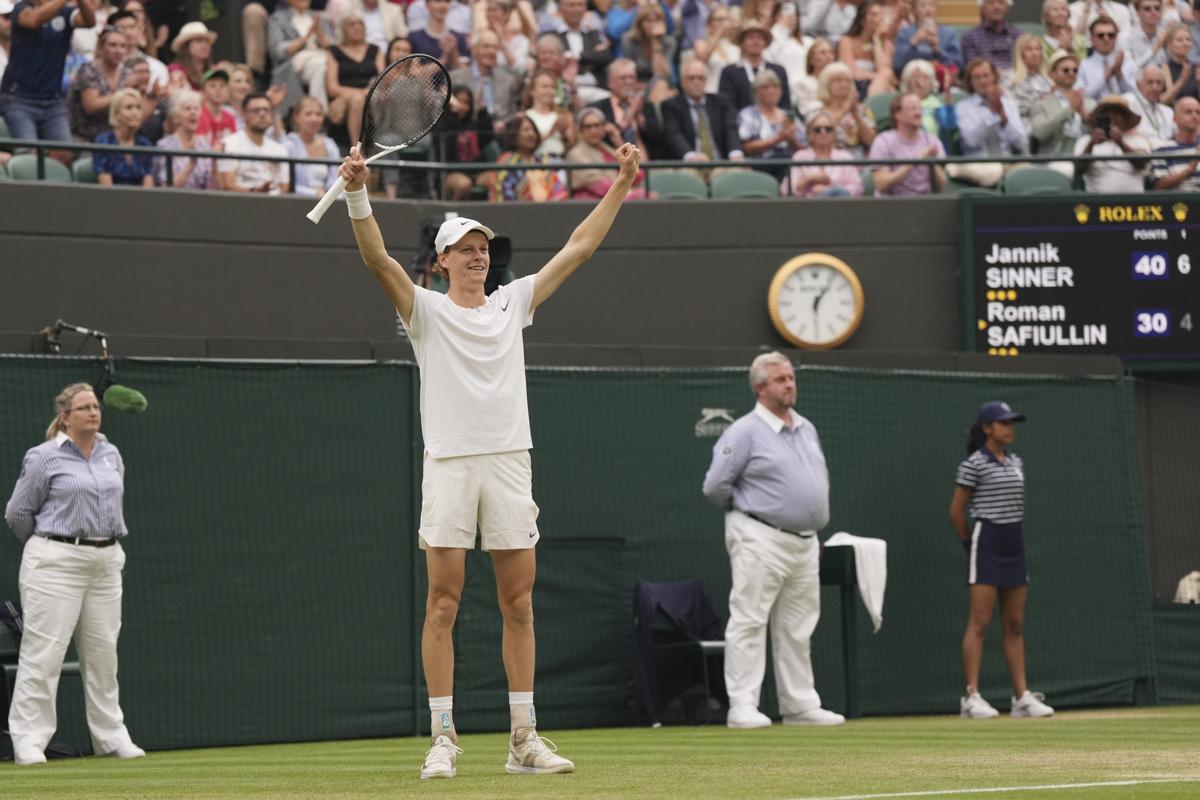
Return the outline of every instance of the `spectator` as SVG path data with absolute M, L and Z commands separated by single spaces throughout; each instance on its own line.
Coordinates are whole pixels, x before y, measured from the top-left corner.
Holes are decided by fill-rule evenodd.
M 130 87 L 117 90 L 112 96 L 109 108 L 109 129 L 99 134 L 95 140 L 96 144 L 117 145 L 123 147 L 153 147 L 153 143 L 138 132 L 143 122 L 144 110 L 140 93 Z M 100 185 L 123 185 L 153 187 L 155 172 L 153 156 L 141 153 L 131 154 L 104 151 L 93 154 L 93 170 Z
M 1200 159 L 1196 156 L 1200 147 L 1200 101 L 1192 97 L 1186 97 L 1176 100 L 1174 121 L 1176 133 L 1172 142 L 1155 150 L 1156 159 L 1151 167 L 1151 180 L 1154 189 L 1162 191 L 1185 191 L 1194 193 L 1200 190 Z M 1170 154 L 1179 154 L 1174 159 Z
M 489 29 L 481 29 L 472 35 L 471 54 L 471 63 L 452 72 L 451 83 L 454 87 L 466 87 L 472 92 L 472 108 L 487 109 L 492 119 L 506 119 L 515 113 L 521 88 L 521 80 L 517 74 L 499 64 L 500 41 L 495 32 Z
M 514 0 L 484 0 L 485 15 L 483 24 L 476 24 L 476 31 L 487 29 L 498 37 L 497 64 L 522 75 L 529 69 L 532 41 L 536 36 L 536 27 L 517 8 Z
M 668 153 L 672 159 L 699 163 L 722 160 L 740 161 L 745 157 L 737 129 L 737 112 L 723 94 L 711 94 L 704 91 L 708 78 L 707 66 L 694 58 L 681 66 L 681 92 L 662 103 L 661 109 Z M 715 170 L 706 170 L 699 175 L 708 180 L 720 173 Z
M 825 38 L 832 46 L 836 46 L 839 40 L 850 28 L 856 17 L 861 0 L 809 0 L 802 14 L 802 28 L 814 36 Z
M 558 36 L 552 33 L 546 33 L 538 37 L 535 48 L 535 62 L 534 69 L 548 71 L 556 78 L 556 103 L 568 109 L 576 108 L 582 101 L 577 90 L 577 83 L 579 68 L 578 60 L 566 59 L 564 47 Z
M 818 97 L 822 102 L 822 111 L 830 116 L 835 128 L 835 142 L 838 148 L 848 151 L 855 158 L 863 158 L 875 137 L 875 126 L 873 114 L 861 104 L 851 76 L 850 68 L 843 63 L 835 62 L 825 67 L 820 74 L 818 81 Z
M 67 99 L 67 110 L 72 133 L 79 141 L 93 142 L 99 134 L 109 129 L 109 105 L 115 91 L 123 86 L 122 71 L 128 48 L 126 36 L 109 27 L 100 34 L 96 50 L 97 58 L 81 66 L 72 80 Z
M 71 50 L 68 59 L 86 63 L 94 60 L 100 34 L 107 25 L 109 17 L 118 11 L 117 6 L 109 0 L 95 0 L 93 11 L 96 23 L 90 28 L 77 28 L 73 30 L 71 40 Z M 0 16 L 10 13 L 13 4 L 12 0 L 0 3 Z
M 939 96 L 936 90 L 936 72 L 933 65 L 921 59 L 914 59 L 907 64 L 901 74 L 899 93 L 915 95 L 920 101 L 922 109 L 922 128 L 934 136 L 940 135 L 939 112 L 944 106 L 953 106 L 952 79 L 948 72 L 943 73 L 943 95 Z
M 496 128 L 492 115 L 486 107 L 475 105 L 475 96 L 467 86 L 455 86 L 449 105 L 448 112 L 441 117 L 433 132 L 435 151 L 439 160 L 448 163 L 475 163 L 483 160 L 484 149 L 493 142 Z M 460 171 L 445 174 L 444 191 L 446 199 L 460 201 L 469 199 L 477 173 L 468 174 Z
M 449 70 L 457 69 L 460 65 L 460 54 L 467 52 L 468 46 L 465 34 L 455 31 L 447 25 L 447 16 L 450 10 L 450 0 L 427 0 L 428 19 L 421 28 L 414 23 L 409 38 L 415 53 L 424 53 L 439 59 Z
M 997 68 L 985 59 L 977 58 L 967 64 L 965 71 L 968 96 L 956 104 L 955 111 L 961 139 L 963 154 L 970 157 L 1003 156 L 1027 153 L 1029 148 L 1027 131 L 1021 120 L 1016 101 L 1002 89 Z M 951 177 L 984 186 L 996 186 L 1007 168 L 999 162 L 980 162 L 975 164 L 950 165 L 946 170 Z
M 571 113 L 556 102 L 556 87 L 555 76 L 547 71 L 539 70 L 533 73 L 521 105 L 524 116 L 533 122 L 538 129 L 539 137 L 538 156 L 553 159 L 561 159 L 567 150 L 575 144 L 576 134 Z
M 603 70 L 613 58 L 613 52 L 608 40 L 600 26 L 586 19 L 587 9 L 587 0 L 558 0 L 558 9 L 561 16 L 561 22 L 554 26 L 553 31 L 558 37 L 568 57 L 578 61 L 581 77 L 586 73 L 590 77 L 584 85 L 596 85 Z M 642 11 L 648 8 L 662 9 L 655 2 L 641 7 Z
M 71 136 L 62 91 L 64 67 L 73 28 L 91 28 L 94 22 L 92 0 L 80 0 L 77 8 L 68 7 L 65 0 L 18 0 L 12 10 L 12 36 L 9 63 L 0 82 L 0 106 L 12 137 L 18 139 L 70 142 Z
M 1087 38 L 1071 26 L 1070 13 L 1067 0 L 1044 0 L 1042 8 L 1042 18 L 1044 30 L 1043 43 L 1044 56 L 1048 59 L 1055 51 L 1061 49 L 1075 54 L 1080 61 L 1087 57 L 1089 48 Z
M 622 55 L 634 61 L 638 80 L 644 82 L 660 80 L 673 84 L 677 83 L 673 75 L 673 67 L 677 53 L 677 42 L 675 36 L 668 34 L 665 14 L 658 4 L 641 5 L 632 27 L 622 38 Z
M 168 115 L 174 130 L 171 134 L 158 140 L 157 147 L 168 150 L 208 151 L 212 149 L 210 142 L 197 132 L 201 110 L 201 94 L 189 89 L 182 89 L 170 95 Z M 156 158 L 156 172 L 158 185 L 168 186 L 166 163 L 170 157 L 172 170 L 169 187 L 202 190 L 212 188 L 214 179 L 213 159 L 179 155 L 175 156 L 163 156 Z
M 914 9 L 915 22 L 900 28 L 895 41 L 893 68 L 895 73 L 900 74 L 909 62 L 919 59 L 934 65 L 937 72 L 936 86 L 941 83 L 943 74 L 948 73 L 953 77 L 957 74 L 961 64 L 961 49 L 957 34 L 950 27 L 938 25 L 937 20 L 938 5 L 936 0 L 917 0 Z
M 793 166 L 788 179 L 791 195 L 799 197 L 859 197 L 864 193 L 859 168 L 853 166 L 830 163 L 829 167 L 819 165 Z M 793 161 L 825 161 L 832 162 L 847 161 L 855 158 L 853 153 L 837 147 L 835 137 L 837 128 L 831 115 L 824 111 L 818 111 L 806 122 L 808 147 L 797 151 L 793 156 Z
M 212 47 L 217 38 L 217 34 L 208 30 L 203 22 L 195 21 L 185 24 L 173 41 L 171 47 L 174 57 L 173 63 L 169 65 L 168 70 L 173 75 L 180 73 L 185 77 L 188 85 L 195 90 L 200 90 L 203 83 L 203 76 L 214 66 L 211 57 Z
M 662 146 L 662 128 L 654 109 L 647 105 L 645 92 L 638 82 L 635 64 L 631 59 L 622 57 L 611 61 L 606 70 L 606 82 L 610 96 L 590 106 L 601 112 L 607 122 L 606 137 L 614 152 L 624 142 L 634 142 L 644 153 L 650 150 L 659 151 Z
M 328 107 L 328 96 L 326 88 L 326 65 L 328 58 L 328 48 L 335 36 L 332 23 L 321 14 L 311 10 L 312 0 L 287 0 L 287 5 L 272 13 L 268 25 L 268 46 L 273 64 L 271 83 L 285 88 L 285 96 L 282 105 L 285 114 L 303 94 L 315 97 L 324 109 Z
M 1131 58 L 1138 69 L 1149 64 L 1159 65 L 1164 64 L 1167 58 L 1165 45 L 1170 26 L 1163 18 L 1163 0 L 1135 0 L 1134 7 L 1136 18 L 1129 28 L 1121 30 L 1118 38 L 1117 47 Z
M 910 158 L 923 160 L 946 157 L 941 140 L 923 128 L 923 110 L 920 98 L 913 94 L 898 94 L 891 102 L 892 129 L 884 132 L 875 138 L 870 151 L 870 158 L 899 160 Z M 941 165 L 909 163 L 901 165 L 873 166 L 876 196 L 905 196 L 929 194 L 941 190 L 946 178 Z
M 209 71 L 202 77 L 203 96 L 198 125 L 197 136 L 206 139 L 212 150 L 219 150 L 224 139 L 239 130 L 238 122 L 225 106 L 229 98 L 228 91 L 229 76 L 226 70 L 218 68 Z
M 553 168 L 503 168 L 481 174 L 477 183 L 488 188 L 490 202 L 519 201 L 542 202 L 567 198 L 568 192 L 559 171 Z M 547 164 L 549 160 L 537 154 L 541 141 L 537 125 L 523 113 L 505 123 L 505 149 L 496 161 L 498 165 Z
M 1098 17 L 1106 17 L 1113 21 L 1120 31 L 1130 30 L 1131 22 L 1129 6 L 1122 0 L 1075 0 L 1069 4 L 1070 18 L 1070 24 L 1073 30 L 1081 34 L 1088 30 Z
M 11 44 L 12 24 L 11 16 L 13 9 L 12 0 L 0 0 L 0 81 L 2 81 L 4 72 L 8 63 Z M 0 160 L 5 158 L 1 155 Z
M 800 26 L 800 16 L 796 3 L 791 0 L 776 5 L 774 22 L 770 29 L 773 38 L 772 43 L 764 53 L 764 58 L 773 63 L 777 63 L 784 68 L 791 82 L 789 89 L 792 100 L 796 98 L 799 80 L 806 75 L 806 59 L 813 42 L 812 37 L 805 35 Z
M 244 127 L 244 121 L 241 115 L 241 104 L 244 99 L 254 88 L 254 75 L 252 70 L 248 65 L 228 62 L 219 62 L 218 67 L 226 71 L 229 77 L 224 107 L 235 119 L 238 131 Z
M 472 14 L 469 6 L 459 0 L 449 0 L 444 16 L 447 30 L 465 38 L 473 30 Z M 413 0 L 407 5 L 406 14 L 410 32 L 417 30 L 428 28 L 430 19 L 435 14 L 430 9 L 429 0 Z M 465 52 L 465 48 L 459 50 L 459 54 Z
M 168 42 L 169 30 L 168 26 L 156 24 L 147 10 L 147 3 L 142 0 L 117 0 L 118 8 L 122 11 L 132 14 L 137 22 L 141 38 L 142 45 L 148 54 L 159 55 Z
M 1124 52 L 1116 49 L 1118 29 L 1112 18 L 1101 16 L 1092 23 L 1090 29 L 1093 52 L 1080 64 L 1079 85 L 1088 97 L 1097 100 L 1102 96 L 1131 91 L 1135 84 L 1135 68 L 1132 58 L 1126 59 Z
M 1142 193 L 1144 189 L 1144 177 L 1148 166 L 1149 142 L 1135 131 L 1141 121 L 1140 116 L 1133 112 L 1121 96 L 1107 96 L 1100 101 L 1089 117 L 1090 136 L 1081 137 L 1076 143 L 1075 151 L 1077 155 L 1127 155 L 1144 157 L 1121 160 L 1077 162 L 1077 172 L 1082 174 L 1086 190 L 1093 193 L 1116 194 Z
M 268 62 L 267 32 L 269 27 L 270 13 L 266 7 L 267 3 L 275 4 L 269 0 L 247 0 L 241 11 L 241 28 L 243 47 L 243 57 L 254 73 L 257 82 L 267 74 Z
M 162 137 L 167 117 L 167 86 L 152 84 L 150 68 L 147 58 L 139 53 L 126 58 L 122 68 L 121 84 L 138 91 L 143 100 L 144 120 L 140 132 L 153 143 Z
M 826 66 L 836 61 L 835 51 L 831 43 L 823 38 L 817 38 L 809 48 L 806 58 L 806 74 L 793 78 L 792 90 L 795 110 L 805 119 L 823 106 L 823 102 L 818 98 L 819 76 Z
M 885 37 L 882 25 L 884 11 L 883 6 L 878 0 L 866 0 L 860 6 L 856 18 L 849 31 L 838 41 L 838 60 L 850 68 L 859 97 L 863 99 L 895 89 L 895 75 L 892 70 L 894 55 L 893 41 Z
M 694 49 L 697 43 L 707 38 L 709 29 L 709 21 L 712 15 L 722 9 L 729 10 L 720 0 L 684 0 L 679 5 L 681 49 L 685 52 Z
M 384 69 L 383 54 L 377 46 L 366 41 L 366 30 L 364 21 L 352 11 L 341 17 L 341 43 L 330 46 L 330 57 L 327 61 L 326 88 L 331 101 L 329 107 L 329 121 L 335 125 L 346 124 L 349 141 L 355 144 L 361 140 L 362 114 L 368 88 Z
M 1180 97 L 1191 97 L 1200 99 L 1195 72 L 1195 66 L 1189 59 L 1193 44 L 1193 34 L 1186 24 L 1179 23 L 1169 27 L 1167 35 L 1167 60 L 1165 65 L 1167 72 L 1167 89 L 1163 96 L 1163 103 L 1173 104 Z
M 358 16 L 364 23 L 364 38 L 370 44 L 375 46 L 381 54 L 386 51 L 389 41 L 397 37 L 407 36 L 409 31 L 403 7 L 388 0 L 345 0 L 336 7 L 336 13 L 331 15 L 335 29 L 341 30 L 348 15 Z M 335 11 L 331 2 L 326 13 Z
M 1029 117 L 1033 104 L 1052 89 L 1052 84 L 1047 74 L 1043 47 L 1041 38 L 1035 34 L 1026 33 L 1017 38 L 1012 57 L 1013 67 L 1005 84 L 1005 88 L 1016 101 L 1023 122 L 1028 126 Z
M 243 102 L 243 113 L 246 123 L 244 129 L 225 138 L 223 150 L 228 154 L 272 156 L 286 158 L 289 152 L 283 145 L 266 136 L 274 110 L 266 94 L 252 91 Z M 288 192 L 288 177 L 287 164 L 281 161 L 273 162 L 238 159 L 222 159 L 217 165 L 220 187 L 226 191 L 279 194 Z
M 705 37 L 694 42 L 690 52 L 692 57 L 706 65 L 709 76 L 709 84 L 704 88 L 707 94 L 717 93 L 720 75 L 725 66 L 735 63 L 741 58 L 741 50 L 732 40 L 731 35 L 736 30 L 730 9 L 719 3 L 710 13 L 707 20 Z M 686 51 L 681 60 L 686 61 L 689 57 Z
M 412 44 L 407 37 L 394 37 L 388 44 L 386 49 L 385 66 L 391 64 L 400 59 L 413 54 Z
M 611 163 L 615 166 L 612 170 L 599 168 L 578 169 L 568 172 L 572 198 L 601 199 L 618 177 L 616 150 L 605 138 L 606 130 L 609 124 L 600 110 L 594 107 L 587 107 L 577 114 L 577 126 L 580 132 L 580 139 L 567 154 L 567 163 L 582 164 Z M 646 172 L 641 169 L 627 198 L 639 199 L 646 196 L 642 187 Z
M 1031 137 L 1031 149 L 1038 154 L 1073 153 L 1076 141 L 1087 133 L 1085 120 L 1094 104 L 1075 86 L 1079 61 L 1074 53 L 1059 49 L 1050 59 L 1050 74 L 1052 89 L 1032 105 L 1028 125 Z M 1070 163 L 1047 165 L 1070 176 L 1074 176 L 1074 166 Z
M 762 71 L 754 81 L 755 104 L 740 110 L 738 117 L 738 132 L 744 153 L 752 159 L 787 159 L 803 144 L 802 135 L 790 111 L 780 108 L 779 103 L 782 92 L 778 77 L 772 72 Z M 782 166 L 755 166 L 754 169 L 770 174 L 778 180 L 783 179 L 788 167 Z
M 726 97 L 736 110 L 751 105 L 754 101 L 752 89 L 752 82 L 764 68 L 774 72 L 779 77 L 782 88 L 781 107 L 791 108 L 790 91 L 787 72 L 782 66 L 766 61 L 763 54 L 772 41 L 772 33 L 757 20 L 744 20 L 735 39 L 741 50 L 741 61 L 724 67 L 721 73 L 718 92 Z
M 1007 22 L 1007 16 L 1013 0 L 977 0 L 981 9 L 981 25 L 966 32 L 962 38 L 962 59 L 965 64 L 981 58 L 991 62 L 1002 74 L 1008 72 L 1012 65 L 1013 47 L 1021 31 Z
M 1167 105 L 1161 102 L 1166 87 L 1165 72 L 1161 66 L 1147 65 L 1139 71 L 1135 90 L 1124 96 L 1130 107 L 1138 111 L 1142 119 L 1137 131 L 1144 136 L 1156 147 L 1175 138 L 1175 112 Z
M 125 9 L 140 8 L 139 0 L 127 0 L 123 9 L 111 15 L 107 24 L 125 35 L 129 46 L 129 56 L 141 56 L 145 59 L 150 71 L 150 84 L 152 92 L 165 92 L 170 84 L 170 75 L 168 66 L 157 58 L 144 51 L 146 46 L 144 28 L 138 16 Z
M 313 97 L 301 97 L 291 111 L 291 131 L 285 138 L 283 142 L 289 156 L 302 159 L 326 159 L 337 162 L 340 158 L 338 147 L 331 138 L 323 133 L 326 117 L 325 112 Z M 304 164 L 296 163 L 294 171 L 295 186 L 293 191 L 300 196 L 320 197 L 337 181 L 337 165 L 323 164 Z

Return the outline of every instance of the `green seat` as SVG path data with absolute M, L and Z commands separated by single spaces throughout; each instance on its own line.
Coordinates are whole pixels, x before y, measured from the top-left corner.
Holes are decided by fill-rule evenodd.
M 704 181 L 692 174 L 659 170 L 650 170 L 648 176 L 648 189 L 656 193 L 658 199 L 704 199 L 708 197 L 708 188 Z
M 11 179 L 8 173 L 7 166 L 4 164 L 0 164 L 0 181 L 7 181 Z
M 717 198 L 773 198 L 779 196 L 779 186 L 775 178 L 765 173 L 753 171 L 724 173 L 712 181 L 712 197 Z
M 1016 167 L 1006 174 L 1002 183 L 1004 193 L 1015 195 L 1069 193 L 1072 189 L 1072 179 L 1064 174 L 1050 168 L 1034 165 Z
M 502 149 L 499 141 L 494 139 L 482 149 L 480 161 L 487 163 L 493 163 L 499 158 L 502 153 Z
M 866 108 L 870 110 L 875 122 L 876 130 L 881 132 L 891 127 L 891 113 L 890 106 L 896 92 L 886 92 L 876 95 L 867 97 L 865 101 Z
M 14 180 L 25 181 L 38 181 L 36 153 L 23 153 L 14 156 L 8 163 L 9 176 Z M 70 169 L 57 160 L 47 157 L 45 161 L 45 181 L 72 182 L 72 177 Z
M 11 134 L 4 117 L 0 114 L 0 139 L 6 139 L 11 138 Z
M 876 188 L 874 174 L 874 168 L 867 167 L 862 170 L 860 177 L 863 185 L 863 197 L 874 197 Z
M 76 183 L 96 184 L 97 180 L 94 172 L 92 160 L 90 156 L 81 156 L 74 161 L 71 168 L 73 179 Z
M 942 189 L 942 193 L 965 195 L 975 195 L 994 196 L 1000 194 L 999 189 L 988 188 L 947 177 L 944 185 Z

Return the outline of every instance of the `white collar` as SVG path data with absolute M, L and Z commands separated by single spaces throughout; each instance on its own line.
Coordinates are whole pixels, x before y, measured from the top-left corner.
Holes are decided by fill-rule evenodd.
M 754 413 L 771 427 L 773 432 L 777 434 L 784 428 L 784 422 L 777 416 L 771 412 L 761 403 L 756 403 Z M 795 430 L 805 423 L 805 419 L 793 409 L 789 409 L 789 414 L 791 422 L 790 429 Z
M 64 431 L 59 431 L 56 435 L 53 440 L 57 447 L 61 447 L 65 442 L 70 440 L 70 438 Z M 103 433 L 97 433 L 95 437 L 95 442 L 108 442 Z

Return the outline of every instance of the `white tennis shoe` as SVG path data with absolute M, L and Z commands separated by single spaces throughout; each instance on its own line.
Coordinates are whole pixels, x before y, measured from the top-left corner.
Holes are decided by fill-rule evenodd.
M 965 718 L 988 719 L 997 717 L 1000 713 L 993 707 L 975 690 L 960 699 L 960 716 Z
M 552 742 L 539 736 L 533 726 L 516 729 L 510 738 L 509 753 L 505 768 L 509 774 L 536 774 L 569 773 L 574 771 L 575 766 L 573 762 L 556 754 L 557 746 Z
M 733 729 L 751 729 L 769 727 L 773 724 L 771 718 L 757 710 L 758 709 L 748 705 L 730 707 L 727 717 L 727 727 Z
M 1053 708 L 1044 703 L 1044 695 L 1026 690 L 1020 698 L 1012 697 L 1011 716 L 1015 718 L 1038 718 L 1051 716 L 1055 713 Z
M 784 716 L 782 721 L 784 725 L 831 726 L 836 726 L 845 724 L 845 719 L 843 715 L 818 707 L 801 713 Z
M 464 752 L 448 737 L 444 735 L 438 735 L 433 740 L 430 748 L 426 755 L 420 774 L 421 779 L 444 778 L 453 778 L 456 774 L 456 757 Z

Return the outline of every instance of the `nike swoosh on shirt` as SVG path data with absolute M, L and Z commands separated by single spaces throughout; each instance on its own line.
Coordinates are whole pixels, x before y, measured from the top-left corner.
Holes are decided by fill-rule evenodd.
M 500 308 L 501 312 L 505 312 L 511 302 L 511 298 L 508 298 Z

